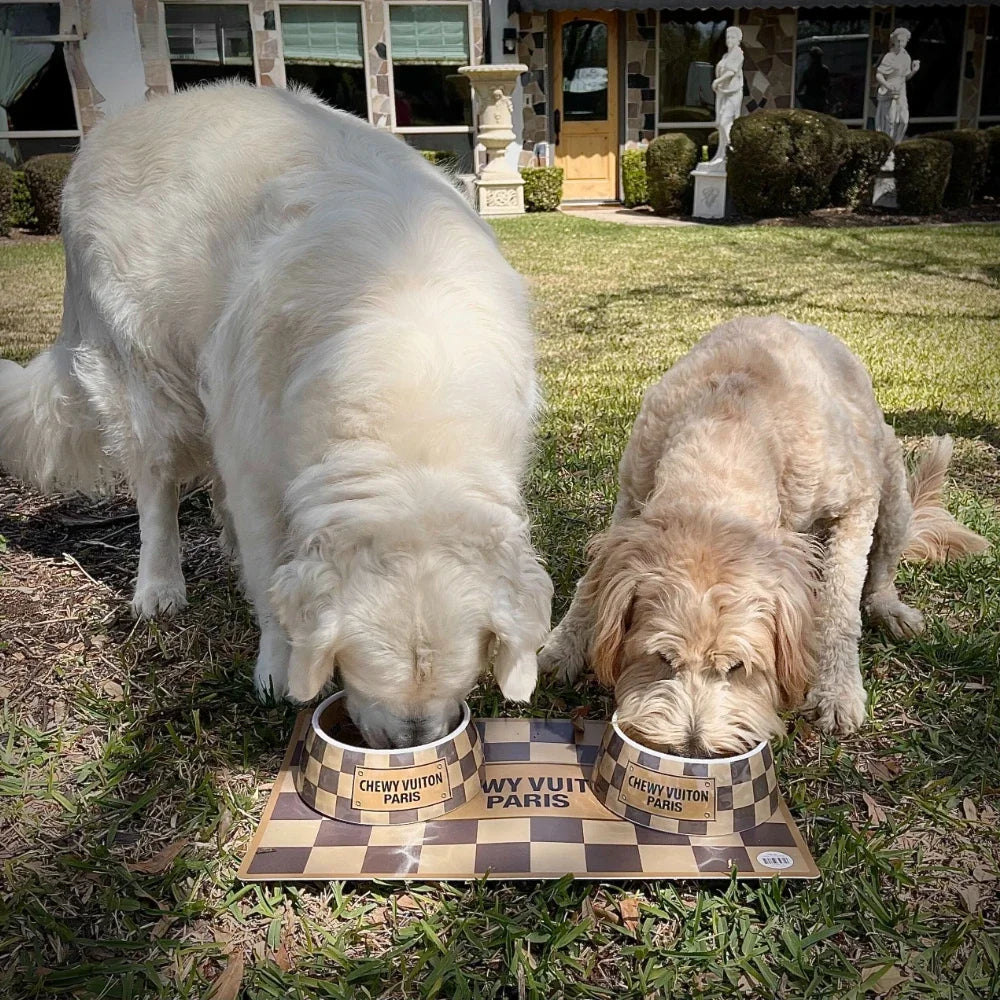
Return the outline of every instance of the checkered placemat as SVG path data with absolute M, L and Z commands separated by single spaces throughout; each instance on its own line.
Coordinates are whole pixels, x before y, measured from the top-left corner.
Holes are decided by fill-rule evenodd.
M 477 719 L 486 759 L 483 795 L 439 819 L 405 825 L 365 826 L 325 818 L 308 807 L 295 790 L 293 767 L 300 753 L 310 713 L 303 712 L 296 723 L 289 749 L 239 873 L 244 880 L 406 879 L 451 880 L 487 878 L 520 879 L 555 879 L 570 873 L 579 878 L 728 878 L 735 865 L 738 877 L 814 878 L 820 874 L 780 795 L 776 812 L 754 828 L 722 837 L 704 838 L 646 829 L 614 816 L 597 801 L 589 787 L 590 771 L 607 724 L 588 720 L 579 734 L 570 720 Z

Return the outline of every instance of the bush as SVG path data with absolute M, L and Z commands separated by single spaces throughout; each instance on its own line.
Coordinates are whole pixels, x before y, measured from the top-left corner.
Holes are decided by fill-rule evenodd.
M 68 154 L 47 154 L 32 158 L 25 163 L 24 173 L 39 231 L 43 233 L 55 233 L 59 230 L 61 196 L 63 184 L 72 164 L 72 157 Z
M 37 220 L 35 216 L 30 192 L 23 171 L 13 171 L 13 202 L 10 217 L 10 226 L 31 229 L 37 225 Z
M 458 154 L 452 151 L 442 150 L 420 150 L 421 154 L 428 162 L 453 172 L 457 170 L 459 160 Z
M 736 120 L 731 131 L 731 148 L 727 157 L 729 190 L 737 209 L 753 217 L 805 214 L 828 203 L 831 183 L 845 157 L 848 128 L 832 117 L 803 109 L 759 111 Z
M 562 199 L 563 169 L 558 167 L 527 167 L 521 169 L 520 173 L 525 182 L 524 187 L 524 200 L 526 210 L 530 212 L 543 211 L 553 211 L 557 209 Z
M 893 149 L 892 139 L 886 133 L 864 130 L 848 130 L 845 157 L 831 184 L 831 204 L 857 209 L 871 206 L 874 193 L 874 186 L 880 170 Z
M 5 236 L 9 233 L 12 223 L 13 191 L 13 180 L 14 172 L 7 164 L 0 162 L 0 236 Z
M 988 143 L 988 151 L 986 176 L 982 192 L 1000 199 L 1000 124 L 983 130 Z
M 688 214 L 692 211 L 693 193 L 693 178 L 689 175 L 699 162 L 700 151 L 693 141 L 682 133 L 666 133 L 653 140 L 646 149 L 646 168 L 649 203 L 658 215 Z
M 953 152 L 952 145 L 937 139 L 917 138 L 899 144 L 895 150 L 895 173 L 897 200 L 900 210 L 910 214 L 930 214 L 940 210 L 949 176 Z
M 626 149 L 622 155 L 622 184 L 623 200 L 625 207 L 630 208 L 646 204 L 648 200 L 648 189 L 646 167 L 646 149 Z
M 969 207 L 985 182 L 990 146 L 989 141 L 981 130 L 968 128 L 927 133 L 922 137 L 948 142 L 952 148 L 951 169 L 943 203 L 947 207 Z

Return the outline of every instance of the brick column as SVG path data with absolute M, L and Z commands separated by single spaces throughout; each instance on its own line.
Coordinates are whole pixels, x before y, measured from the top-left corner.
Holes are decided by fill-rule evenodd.
M 959 127 L 977 127 L 978 118 L 983 76 L 985 65 L 986 42 L 989 11 L 988 6 L 969 6 L 968 10 L 962 66 L 961 93 L 959 108 Z
M 656 89 L 659 83 L 656 79 L 656 26 L 657 10 L 627 12 L 625 16 L 626 86 L 626 143 L 634 143 L 655 138 L 656 130 Z

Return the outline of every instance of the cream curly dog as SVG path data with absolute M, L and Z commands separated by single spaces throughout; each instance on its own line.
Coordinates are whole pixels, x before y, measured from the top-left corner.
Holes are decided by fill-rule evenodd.
M 899 639 L 922 631 L 922 616 L 899 599 L 893 581 L 900 556 L 937 559 L 983 551 L 989 543 L 956 522 L 941 505 L 940 494 L 952 449 L 950 438 L 936 439 L 908 483 L 901 448 L 882 415 L 865 368 L 838 339 L 821 329 L 770 317 L 736 319 L 709 333 L 647 392 L 620 465 L 620 491 L 610 528 L 590 543 L 591 562 L 565 619 L 552 633 L 540 657 L 541 666 L 572 680 L 590 659 L 600 681 L 615 685 L 621 723 L 646 743 L 695 757 L 739 752 L 782 729 L 778 709 L 806 706 L 825 729 L 848 734 L 865 719 L 866 695 L 859 668 L 861 610 Z

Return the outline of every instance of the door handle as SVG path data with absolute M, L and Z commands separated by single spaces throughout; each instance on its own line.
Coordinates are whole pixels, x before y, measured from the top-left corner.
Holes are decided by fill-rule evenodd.
M 557 147 L 560 141 L 561 123 L 561 111 L 557 108 L 554 112 L 554 125 L 555 143 Z

